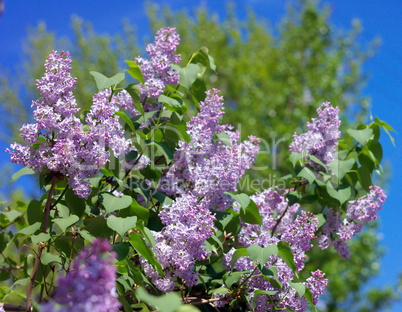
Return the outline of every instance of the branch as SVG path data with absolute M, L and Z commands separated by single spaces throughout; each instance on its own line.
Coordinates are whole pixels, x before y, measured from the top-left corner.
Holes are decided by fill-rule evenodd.
M 32 311 L 31 302 L 32 295 L 32 291 L 34 284 L 36 275 L 39 267 L 41 255 L 45 247 L 45 244 L 39 242 L 38 252 L 35 261 L 34 266 L 28 287 L 27 293 L 26 310 L 28 312 Z M 50 212 L 52 208 L 51 201 L 52 197 L 58 178 L 54 173 L 52 179 L 52 183 L 47 199 L 44 212 L 44 218 L 42 226 L 42 232 L 46 234 L 47 230 L 49 220 Z

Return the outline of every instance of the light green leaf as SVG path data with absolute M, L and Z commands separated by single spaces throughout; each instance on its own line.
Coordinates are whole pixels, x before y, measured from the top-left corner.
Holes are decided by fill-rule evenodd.
M 181 305 L 182 301 L 180 297 L 177 293 L 168 293 L 164 295 L 160 296 L 153 296 L 149 294 L 141 287 L 136 289 L 135 293 L 138 299 L 150 305 L 155 309 L 160 312 L 176 312 Z
M 183 68 L 177 65 L 172 65 L 173 70 L 177 71 L 180 75 L 180 79 L 179 84 L 184 87 L 190 90 L 191 86 L 195 81 L 197 78 L 200 69 L 199 65 L 195 64 L 189 64 L 189 65 Z
M 224 143 L 225 144 L 230 147 L 232 147 L 232 144 L 230 139 L 227 133 L 225 132 L 221 132 L 219 133 L 215 133 L 217 139 Z
M 313 171 L 306 167 L 304 167 L 298 174 L 297 176 L 304 178 L 307 180 L 308 180 L 309 184 L 312 184 L 316 179 L 316 177 Z
M 247 254 L 250 258 L 251 259 L 258 262 L 261 266 L 265 266 L 266 263 L 268 259 L 271 255 L 277 255 L 278 253 L 278 247 L 274 245 L 270 245 L 266 247 L 265 248 L 255 244 L 253 244 L 247 248 Z
M 250 224 L 257 224 L 261 225 L 262 224 L 262 220 L 258 207 L 255 203 L 256 202 L 252 201 L 248 195 L 244 193 L 238 194 L 234 194 L 229 192 L 225 192 L 225 194 L 231 198 L 239 203 L 241 207 L 240 214 L 241 219 L 246 222 Z
M 41 222 L 36 222 L 31 225 L 24 228 L 20 230 L 17 234 L 30 235 L 34 234 L 41 226 Z
M 106 192 L 102 192 L 104 193 L 99 193 L 98 198 L 100 203 L 105 207 L 106 213 L 110 213 L 127 207 L 132 204 L 132 199 L 129 195 L 124 195 L 120 197 L 115 196 L 110 193 Z
M 45 252 L 41 254 L 41 259 L 40 259 L 42 264 L 47 265 L 50 263 L 55 262 L 61 264 L 62 264 L 62 259 L 61 261 L 60 255 L 56 255 L 51 253 Z
M 351 194 L 351 189 L 347 184 L 339 186 L 337 190 L 335 189 L 330 181 L 328 181 L 326 185 L 326 188 L 328 193 L 332 198 L 337 199 L 340 203 L 341 205 L 347 201 L 350 198 Z
M 240 257 L 244 257 L 248 255 L 247 249 L 245 248 L 238 248 L 234 253 L 230 262 L 230 266 L 233 267 L 234 265 Z
M 62 231 L 65 232 L 67 228 L 68 227 L 76 223 L 79 219 L 79 217 L 75 215 L 70 215 L 69 217 L 65 218 L 56 218 L 52 220 L 55 224 L 57 224 Z
M 169 97 L 163 94 L 161 95 L 160 95 L 157 101 L 164 104 L 164 105 L 168 110 L 176 112 L 180 114 L 184 114 L 187 109 L 187 108 L 182 99 L 178 96 L 172 95 L 174 96 Z
M 110 215 L 107 219 L 107 223 L 108 227 L 115 231 L 123 238 L 124 238 L 125 233 L 130 229 L 136 227 L 137 217 L 135 216 L 123 218 L 117 217 L 113 215 Z
M 21 176 L 26 175 L 30 175 L 35 174 L 35 171 L 30 168 L 26 167 L 24 167 L 12 175 L 11 180 L 11 182 L 14 182 L 20 178 Z
M 135 232 L 131 232 L 130 235 L 129 241 L 132 245 L 135 250 L 152 265 L 154 266 L 159 274 L 163 275 L 163 272 L 162 267 L 158 261 L 156 259 L 153 253 L 149 247 L 147 246 L 142 238 L 139 234 Z
M 98 90 L 103 90 L 118 84 L 125 79 L 125 77 L 124 73 L 119 73 L 109 78 L 98 72 L 94 71 L 90 71 L 90 74 L 94 77 Z
M 347 131 L 350 136 L 352 137 L 362 145 L 363 145 L 368 142 L 368 141 L 371 137 L 373 133 L 373 129 L 369 128 L 365 128 L 367 129 L 356 130 L 352 129 L 348 129 Z
M 143 84 L 145 83 L 145 81 L 142 74 L 141 69 L 135 62 L 128 60 L 124 61 L 126 62 L 129 67 L 129 68 L 127 71 L 132 77 L 136 79 Z
M 334 159 L 330 164 L 329 162 L 329 168 L 330 166 L 332 172 L 339 178 L 337 179 L 342 179 L 347 172 L 352 169 L 353 165 L 355 164 L 356 160 L 352 158 L 345 160 Z
M 241 271 L 231 272 L 225 273 L 223 277 L 224 283 L 229 290 L 235 282 L 236 283 L 240 280 L 243 275 L 249 273 L 250 271 L 248 270 L 246 271 Z
M 134 103 L 134 106 L 141 115 L 144 115 L 144 112 L 141 101 L 140 100 L 140 92 L 139 85 L 135 84 L 129 84 L 125 89 L 130 95 Z

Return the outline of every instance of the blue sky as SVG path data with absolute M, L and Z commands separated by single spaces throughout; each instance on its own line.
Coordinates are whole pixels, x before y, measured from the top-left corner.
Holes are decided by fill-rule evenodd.
M 358 0 L 333 0 L 327 2 L 331 8 L 331 22 L 339 28 L 350 29 L 352 21 L 357 18 L 361 20 L 363 27 L 363 32 L 360 38 L 363 45 L 378 37 L 382 38 L 382 43 L 377 54 L 366 63 L 364 70 L 372 75 L 363 93 L 371 97 L 372 114 L 389 123 L 394 127 L 397 133 L 402 133 L 402 93 L 402 0 L 372 0 L 368 1 Z M 57 0 L 47 1 L 5 0 L 5 12 L 0 18 L 0 67 L 13 69 L 22 55 L 22 42 L 28 26 L 36 26 L 39 21 L 45 20 L 49 31 L 54 31 L 59 36 L 71 36 L 71 15 L 75 14 L 87 20 L 91 20 L 97 32 L 113 34 L 121 30 L 121 20 L 128 17 L 132 24 L 136 25 L 139 32 L 143 29 L 148 32 L 148 27 L 143 0 L 87 1 L 71 0 L 67 1 Z M 383 210 L 380 212 L 382 243 L 387 250 L 381 264 L 381 274 L 370 283 L 380 286 L 396 282 L 398 273 L 402 271 L 402 219 L 398 212 L 401 208 L 399 195 L 401 185 L 398 180 L 402 175 L 400 163 L 402 152 L 400 135 L 395 134 L 396 147 L 392 146 L 389 140 L 383 135 L 384 155 L 392 164 L 391 180 L 388 189 L 388 199 Z M 243 16 L 247 6 L 253 7 L 259 16 L 271 19 L 275 25 L 285 13 L 285 1 L 275 0 L 235 0 L 238 14 Z M 227 1 L 193 0 L 164 0 L 155 2 L 161 4 L 169 4 L 172 9 L 177 10 L 194 7 L 202 3 L 220 14 L 224 14 Z M 0 141 L 0 162 L 7 162 L 9 157 L 2 152 L 7 145 Z M 392 311 L 402 311 L 402 303 L 394 307 Z

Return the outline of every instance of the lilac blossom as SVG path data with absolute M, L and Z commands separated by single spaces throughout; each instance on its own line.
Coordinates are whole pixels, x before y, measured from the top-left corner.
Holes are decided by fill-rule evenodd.
M 219 90 L 213 89 L 208 91 L 205 101 L 200 102 L 200 112 L 187 123 L 187 127 L 191 142 L 179 142 L 179 146 L 174 155 L 174 164 L 162 179 L 161 190 L 170 195 L 174 195 L 186 193 L 191 190 L 194 195 L 205 198 L 209 203 L 209 208 L 225 210 L 232 202 L 223 192 L 237 191 L 237 185 L 247 169 L 251 167 L 259 150 L 259 140 L 254 137 L 249 137 L 249 141 L 239 142 L 240 133 L 228 125 L 221 125 L 220 120 L 223 115 L 223 98 L 218 95 Z M 223 139 L 219 139 L 218 135 L 223 135 Z
M 175 54 L 176 49 L 179 44 L 180 37 L 176 32 L 175 28 L 166 27 L 161 29 L 156 33 L 155 42 L 154 44 L 149 44 L 146 49 L 146 50 L 151 59 L 145 59 L 141 57 L 137 57 L 136 60 L 140 67 L 144 80 L 144 84 L 140 84 L 141 100 L 144 104 L 144 111 L 150 111 L 155 110 L 161 107 L 161 105 L 157 103 L 151 103 L 147 100 L 152 99 L 156 101 L 160 95 L 161 95 L 167 84 L 177 84 L 179 81 L 179 74 L 171 68 L 171 64 L 179 64 L 181 57 L 179 54 Z
M 50 302 L 42 304 L 40 312 L 71 312 L 75 311 L 90 312 L 96 311 L 103 312 L 109 312 L 118 311 L 121 305 L 117 299 L 118 296 L 115 288 L 116 278 L 116 268 L 113 264 L 113 259 L 110 254 L 111 250 L 111 246 L 105 239 L 96 239 L 89 247 L 82 250 L 77 256 L 73 263 L 72 268 L 66 275 L 58 278 L 58 286 Z
M 332 245 L 342 258 L 347 258 L 351 256 L 347 242 L 351 238 L 362 230 L 365 222 L 373 221 L 378 218 L 377 212 L 381 210 L 386 198 L 384 191 L 379 186 L 370 186 L 370 192 L 356 200 L 350 201 L 347 207 L 345 216 L 343 216 L 340 210 L 333 208 L 328 209 L 326 216 L 326 223 L 322 226 L 322 231 L 318 237 L 318 245 L 321 249 L 325 249 Z
M 277 245 L 280 240 L 289 243 L 293 254 L 297 271 L 301 271 L 304 266 L 305 254 L 312 246 L 312 241 L 318 228 L 318 221 L 312 213 L 303 211 L 298 215 L 299 204 L 290 205 L 283 194 L 271 188 L 250 197 L 258 206 L 262 220 L 262 225 L 242 223 L 242 228 L 238 236 L 239 243 L 246 248 L 254 244 L 264 247 L 271 245 Z M 296 311 L 305 311 L 308 303 L 304 297 L 300 297 L 288 282 L 294 279 L 294 273 L 281 258 L 273 254 L 267 261 L 266 267 L 275 269 L 278 274 L 278 279 L 283 285 L 281 289 L 276 288 L 262 276 L 258 268 L 246 283 L 246 292 L 250 302 L 255 301 L 255 311 L 270 311 L 275 308 L 284 308 L 288 307 Z M 310 290 L 316 299 L 326 286 L 326 281 L 321 273 L 317 271 L 312 274 L 305 284 Z M 247 257 L 240 257 L 232 267 L 237 271 L 249 270 L 254 271 L 256 264 Z M 268 291 L 279 291 L 272 296 L 262 295 L 254 298 L 254 292 L 258 289 Z M 235 249 L 234 248 L 224 257 L 224 265 L 229 267 Z M 223 298 L 221 305 L 225 303 L 224 296 L 216 296 Z M 237 211 L 240 207 L 235 203 L 234 207 Z M 248 278 L 247 274 L 242 278 Z
M 340 136 L 339 125 L 340 127 L 339 112 L 339 107 L 333 108 L 329 102 L 324 102 L 317 110 L 318 118 L 313 118 L 311 123 L 307 122 L 307 127 L 309 131 L 300 135 L 294 134 L 293 141 L 290 146 L 290 151 L 303 154 L 305 160 L 309 161 L 307 163 L 314 168 L 319 169 L 321 166 L 311 160 L 308 160 L 308 155 L 312 155 L 318 158 L 323 164 L 327 165 L 332 161 L 336 159 L 336 150 Z
M 101 91 L 94 96 L 92 108 L 86 117 L 86 124 L 82 124 L 80 120 L 74 115 L 78 112 L 76 101 L 72 93 L 76 83 L 76 79 L 71 77 L 70 73 L 71 67 L 71 59 L 67 51 L 59 53 L 55 51 L 49 55 L 45 64 L 46 74 L 37 81 L 37 87 L 41 94 L 40 98 L 31 105 L 35 108 L 34 117 L 36 123 L 23 125 L 21 129 L 21 136 L 29 145 L 24 145 L 17 143 L 12 144 L 6 151 L 10 153 L 12 162 L 26 166 L 38 173 L 46 168 L 53 172 L 60 173 L 68 179 L 68 183 L 76 195 L 83 198 L 87 198 L 91 191 L 88 178 L 98 173 L 101 166 L 105 165 L 109 160 L 110 152 L 106 149 L 111 148 L 117 157 L 124 155 L 133 149 L 131 140 L 125 139 L 123 130 L 115 113 L 119 110 L 119 105 L 127 109 L 130 105 L 127 96 L 121 95 L 113 96 L 109 103 L 110 91 Z
M 154 233 L 157 243 L 154 251 L 166 274 L 164 279 L 158 275 L 146 261 L 142 260 L 144 270 L 146 274 L 161 291 L 171 291 L 174 286 L 174 277 L 178 277 L 184 280 L 187 285 L 196 285 L 198 275 L 194 269 L 195 260 L 204 260 L 209 253 L 204 249 L 205 241 L 211 236 L 215 218 L 211 213 L 211 209 L 224 209 L 230 205 L 232 201 L 223 193 L 227 191 L 236 191 L 236 186 L 246 170 L 252 165 L 258 152 L 258 140 L 252 137 L 249 141 L 239 143 L 239 133 L 232 131 L 232 127 L 220 124 L 220 120 L 224 112 L 222 98 L 218 94 L 218 89 L 208 90 L 206 100 L 200 103 L 200 112 L 188 122 L 187 127 L 191 142 L 179 142 L 179 147 L 175 153 L 175 162 L 163 178 L 160 190 L 170 195 L 176 195 L 176 200 L 172 205 L 164 206 L 160 216 L 162 222 L 165 226 L 160 233 Z M 217 139 L 217 135 L 222 133 L 226 134 L 227 142 Z
M 194 269 L 195 260 L 205 260 L 209 253 L 203 247 L 205 240 L 213 234 L 212 229 L 215 226 L 213 222 L 215 218 L 203 201 L 191 194 L 186 194 L 176 199 L 171 205 L 165 206 L 160 215 L 161 221 L 165 226 L 162 231 L 153 233 L 156 241 L 155 255 L 164 270 L 165 278 L 156 273 L 152 267 L 142 258 L 142 263 L 144 270 L 147 275 L 161 291 L 167 292 L 173 290 L 174 284 L 174 276 L 181 278 L 187 286 L 194 286 L 197 282 L 197 275 Z

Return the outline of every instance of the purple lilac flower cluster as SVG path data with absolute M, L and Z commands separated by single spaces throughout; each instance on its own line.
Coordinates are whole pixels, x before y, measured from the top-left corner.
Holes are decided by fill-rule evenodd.
M 345 216 L 343 218 L 341 211 L 331 208 L 328 210 L 326 223 L 322 226 L 322 232 L 318 238 L 318 246 L 322 249 L 327 249 L 331 244 L 335 248 L 342 258 L 347 258 L 351 256 L 347 242 L 351 238 L 362 230 L 364 223 L 374 220 L 378 218 L 377 212 L 381 210 L 386 198 L 384 191 L 379 186 L 371 186 L 368 194 L 354 201 L 350 201 L 347 207 Z
M 109 153 L 106 149 L 110 147 L 117 156 L 123 155 L 131 149 L 131 141 L 124 138 L 124 133 L 115 112 L 119 110 L 117 103 L 122 103 L 122 95 L 118 95 L 109 103 L 110 91 L 101 91 L 93 97 L 93 105 L 86 118 L 86 126 L 74 115 L 78 112 L 77 104 L 72 91 L 76 84 L 76 78 L 72 78 L 70 74 L 72 61 L 67 51 L 58 54 L 55 50 L 49 56 L 45 64 L 46 71 L 44 76 L 37 81 L 37 87 L 41 94 L 40 98 L 31 105 L 35 108 L 34 117 L 36 123 L 23 125 L 21 129 L 21 136 L 29 145 L 24 145 L 17 143 L 11 145 L 12 150 L 5 150 L 10 153 L 12 162 L 26 166 L 38 173 L 45 168 L 60 173 L 68 179 L 68 183 L 78 197 L 87 198 L 91 191 L 89 183 L 86 179 L 98 173 L 100 166 L 105 165 L 109 159 Z M 126 102 L 126 106 L 131 104 Z
M 187 285 L 194 285 L 197 281 L 198 274 L 194 271 L 195 260 L 201 260 L 207 258 L 208 252 L 202 248 L 205 242 L 213 233 L 214 226 L 213 222 L 215 218 L 211 213 L 211 209 L 225 209 L 231 204 L 231 200 L 223 193 L 227 191 L 236 191 L 236 186 L 246 170 L 252 166 L 259 149 L 257 139 L 252 137 L 249 141 L 239 143 L 239 132 L 231 132 L 232 128 L 226 125 L 220 125 L 220 120 L 223 113 L 222 97 L 218 96 L 219 91 L 215 89 L 208 91 L 205 101 L 200 103 L 200 113 L 191 119 L 187 126 L 191 142 L 179 142 L 179 147 L 175 153 L 175 162 L 163 179 L 161 190 L 168 194 L 178 196 L 171 206 L 164 206 L 160 216 L 162 222 L 165 226 L 161 232 L 154 234 L 157 242 L 155 252 L 157 258 L 164 268 L 166 278 L 164 279 L 158 274 L 143 259 L 142 264 L 147 275 L 161 291 L 172 291 L 174 284 L 174 276 L 183 279 Z M 227 136 L 228 142 L 217 139 L 216 135 L 224 132 Z
M 221 125 L 220 120 L 224 113 L 223 108 L 223 98 L 218 95 L 219 89 L 207 90 L 207 96 L 204 102 L 200 102 L 200 112 L 187 123 L 187 128 L 190 138 L 190 142 L 179 142 L 179 147 L 174 156 L 174 163 L 164 178 L 165 184 L 161 183 L 163 191 L 170 195 L 185 194 L 190 191 L 196 196 L 204 198 L 208 203 L 209 209 L 225 210 L 232 202 L 223 192 L 237 191 L 237 185 L 247 169 L 251 167 L 259 150 L 259 140 L 251 135 L 248 141 L 239 142 L 240 135 L 238 131 L 232 131 L 233 127 L 229 125 Z M 218 139 L 220 135 L 224 135 L 223 139 Z
M 98 311 L 101 312 L 111 312 L 118 311 L 121 305 L 117 298 L 118 296 L 115 288 L 116 278 L 116 268 L 113 264 L 113 259 L 110 254 L 111 247 L 107 240 L 101 239 L 95 239 L 91 246 L 82 250 L 77 256 L 70 271 L 63 277 L 58 277 L 58 286 L 53 296 L 52 300 L 42 305 L 40 311 L 43 312 L 71 312 L 75 311 L 90 312 Z
M 333 108 L 329 102 L 324 102 L 317 110 L 318 118 L 313 118 L 311 123 L 307 122 L 307 127 L 309 131 L 300 135 L 294 134 L 293 141 L 290 146 L 290 152 L 303 153 L 304 159 L 307 160 L 309 155 L 315 156 L 327 166 L 332 161 L 336 159 L 336 150 L 340 136 L 339 125 L 340 127 L 339 112 L 339 107 Z M 314 168 L 320 169 L 320 165 L 308 159 L 308 164 Z
M 282 193 L 270 188 L 259 194 L 250 196 L 259 208 L 262 219 L 262 225 L 250 224 L 243 223 L 238 238 L 239 243 L 246 248 L 254 244 L 264 247 L 271 245 L 277 245 L 279 241 L 287 241 L 291 247 L 298 272 L 303 269 L 307 251 L 312 247 L 311 241 L 315 238 L 318 222 L 314 215 L 308 212 L 302 211 L 300 215 L 296 215 L 299 209 L 299 204 L 290 205 Z M 276 255 L 272 255 L 266 263 L 266 267 L 274 268 L 277 272 L 279 281 L 283 284 L 281 289 L 276 288 L 262 276 L 258 269 L 247 281 L 247 293 L 251 303 L 255 299 L 256 305 L 254 311 L 270 311 L 276 308 L 284 308 L 288 307 L 296 311 L 305 311 L 308 303 L 304 297 L 300 297 L 288 282 L 294 278 L 294 274 L 284 261 Z M 327 281 L 321 271 L 314 271 L 305 284 L 310 290 L 316 300 L 326 287 Z M 240 257 L 233 266 L 236 271 L 253 270 L 257 264 L 247 257 Z M 260 295 L 254 299 L 254 291 L 258 289 L 268 291 L 279 291 L 270 298 L 266 295 Z M 225 265 L 229 268 L 232 257 L 235 249 L 232 249 L 225 257 Z M 226 304 L 223 299 L 222 304 Z M 248 277 L 247 273 L 244 278 Z
M 155 255 L 164 270 L 165 278 L 163 278 L 143 259 L 141 260 L 145 273 L 154 283 L 157 288 L 164 292 L 173 291 L 175 284 L 174 276 L 181 278 L 187 286 L 193 286 L 197 284 L 197 279 L 198 275 L 194 268 L 195 260 L 205 260 L 209 253 L 203 248 L 205 241 L 213 234 L 212 230 L 214 226 L 214 216 L 205 205 L 204 200 L 200 200 L 195 196 L 190 193 L 177 198 L 170 206 L 165 206 L 163 211 L 160 213 L 161 221 L 165 226 L 162 231 L 153 233 L 156 241 L 156 246 L 154 250 Z
M 161 29 L 156 33 L 155 42 L 154 44 L 149 44 L 146 49 L 146 50 L 151 59 L 145 59 L 141 57 L 137 57 L 136 59 L 141 69 L 145 82 L 144 84 L 140 84 L 141 100 L 144 104 L 144 110 L 154 110 L 160 108 L 156 103 L 156 106 L 151 104 L 146 100 L 150 99 L 157 100 L 162 93 L 167 84 L 177 84 L 179 81 L 179 74 L 171 68 L 171 64 L 178 64 L 182 56 L 174 54 L 179 43 L 180 38 L 175 28 L 166 27 Z

